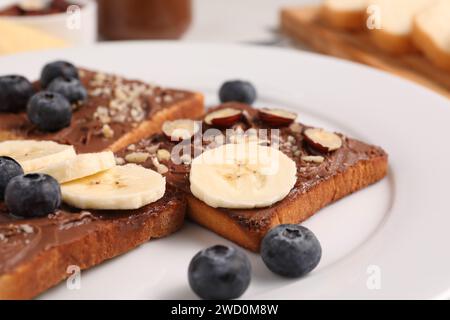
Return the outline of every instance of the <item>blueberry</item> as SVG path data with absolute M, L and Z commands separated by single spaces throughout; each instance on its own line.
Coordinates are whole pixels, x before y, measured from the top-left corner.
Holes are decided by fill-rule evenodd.
M 70 125 L 72 114 L 72 110 L 71 105 L 67 99 L 62 95 L 58 93 L 46 91 L 42 91 L 34 95 L 30 100 L 27 107 L 27 112 L 29 120 L 41 130 L 44 131 L 56 131 Z
M 22 174 L 24 173 L 22 168 L 18 162 L 17 162 L 13 159 L 9 157 L 4 156 L 0 156 L 0 201 L 3 201 L 4 199 L 5 190 L 7 185 L 12 178 Z
M 199 252 L 194 256 L 189 265 L 188 274 L 189 283 L 193 291 L 200 297 L 204 299 L 232 299 L 240 297 L 245 291 L 249 285 L 251 278 L 251 265 L 249 260 L 243 252 L 234 248 L 220 245 L 216 245 L 203 250 Z
M 86 100 L 87 96 L 87 91 L 78 79 L 73 78 L 57 77 L 48 85 L 47 90 L 52 92 L 56 92 L 64 96 L 68 99 L 70 103 L 74 103 Z
M 300 225 L 284 224 L 271 229 L 262 240 L 261 249 L 261 257 L 268 268 L 273 272 L 282 276 L 294 278 L 303 276 L 312 271 L 318 264 L 321 258 L 322 251 L 320 243 L 312 232 L 308 229 Z
M 41 73 L 40 81 L 42 88 L 46 88 L 54 79 L 59 77 L 74 78 L 78 79 L 79 77 L 77 68 L 72 64 L 68 62 L 64 61 L 55 61 L 45 65 Z
M 15 216 L 28 218 L 31 217 L 40 217 L 55 212 L 59 207 L 61 203 L 61 192 L 59 183 L 51 176 L 43 174 L 31 173 L 33 174 L 20 175 L 11 179 L 7 186 L 5 193 L 5 202 L 11 214 Z
M 221 102 L 240 102 L 248 104 L 252 104 L 256 99 L 257 93 L 255 88 L 250 82 L 238 80 L 228 81 L 223 84 L 220 89 L 219 95 Z
M 9 75 L 5 76 L 0 76 L 0 112 L 18 112 L 24 110 L 30 97 L 33 95 L 34 91 L 32 84 L 24 77 L 17 75 Z

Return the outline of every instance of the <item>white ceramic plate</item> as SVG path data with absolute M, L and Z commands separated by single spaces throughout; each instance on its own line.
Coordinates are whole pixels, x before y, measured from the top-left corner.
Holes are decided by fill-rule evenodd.
M 283 279 L 268 271 L 258 255 L 249 253 L 253 268 L 252 283 L 243 298 L 252 299 L 360 298 L 364 299 L 399 298 L 448 298 L 450 284 L 450 207 L 449 202 L 450 160 L 450 101 L 416 85 L 372 69 L 335 59 L 289 50 L 223 45 L 182 44 L 157 42 L 128 44 L 120 43 L 84 48 L 19 55 L 0 59 L 0 73 L 19 73 L 35 79 L 45 63 L 58 58 L 67 59 L 79 65 L 173 86 L 201 91 L 208 95 L 207 104 L 217 104 L 217 90 L 224 80 L 242 78 L 252 81 L 260 92 L 257 105 L 282 107 L 296 110 L 304 122 L 337 130 L 383 147 L 390 154 L 390 174 L 383 181 L 325 208 L 304 224 L 317 235 L 323 246 L 323 257 L 318 268 L 305 278 L 298 280 Z M 122 256 L 82 273 L 80 290 L 69 290 L 65 282 L 42 295 L 43 299 L 111 298 L 116 299 L 184 299 L 195 298 L 187 283 L 187 268 L 190 260 L 197 251 L 210 245 L 230 242 L 188 222 L 180 232 L 168 238 L 152 241 Z

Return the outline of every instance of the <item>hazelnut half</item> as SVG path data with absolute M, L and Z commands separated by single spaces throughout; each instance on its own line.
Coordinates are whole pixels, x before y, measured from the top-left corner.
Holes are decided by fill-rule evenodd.
M 315 128 L 305 129 L 304 133 L 305 139 L 310 146 L 322 152 L 329 152 L 334 151 L 338 149 L 342 146 L 342 140 L 337 134 L 321 129 Z
M 179 141 L 183 140 L 190 139 L 198 132 L 199 132 L 200 128 L 199 124 L 192 120 L 188 119 L 178 119 L 180 120 L 169 121 L 165 121 L 162 127 L 162 130 L 165 136 L 172 141 Z
M 205 116 L 204 120 L 206 124 L 221 127 L 230 127 L 241 119 L 242 115 L 242 110 L 231 108 L 225 108 L 214 111 L 210 113 Z

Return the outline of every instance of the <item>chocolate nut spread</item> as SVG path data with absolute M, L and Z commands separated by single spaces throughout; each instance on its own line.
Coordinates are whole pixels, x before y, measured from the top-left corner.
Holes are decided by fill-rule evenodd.
M 339 134 L 343 142 L 341 149 L 328 153 L 321 153 L 311 148 L 306 144 L 303 133 L 307 126 L 299 123 L 295 123 L 289 126 L 280 128 L 280 150 L 297 163 L 297 181 L 294 187 L 285 199 L 266 208 L 258 209 L 230 209 L 222 208 L 218 209 L 237 221 L 243 226 L 253 231 L 264 229 L 271 220 L 274 214 L 299 194 L 306 193 L 323 181 L 328 179 L 361 161 L 365 161 L 377 157 L 387 157 L 387 155 L 381 148 L 363 143 Z M 190 162 L 175 164 L 171 159 L 160 162 L 169 169 L 165 175 L 168 183 L 190 195 L 189 177 Z M 257 117 L 257 110 L 247 105 L 236 103 L 227 103 L 211 110 L 217 110 L 221 108 L 234 108 L 243 110 L 244 118 L 239 122 L 234 124 L 233 128 L 240 128 L 246 132 L 249 128 L 274 130 Z M 163 135 L 156 135 L 132 146 L 133 152 L 147 152 L 154 153 L 158 150 L 167 150 L 171 152 L 176 143 L 170 141 Z M 142 165 L 155 169 L 155 162 L 150 156 Z M 323 161 L 308 161 L 307 156 L 316 155 L 323 156 Z M 126 155 L 130 150 L 125 149 L 117 155 L 126 160 Z M 207 148 L 212 141 L 202 141 L 202 148 Z M 203 124 L 203 132 L 210 128 L 210 126 Z M 195 147 L 193 143 L 190 147 L 193 155 Z M 223 134 L 225 129 L 220 129 Z
M 192 95 L 190 92 L 166 89 L 136 80 L 130 80 L 114 75 L 80 69 L 80 79 L 88 92 L 88 98 L 84 103 L 73 106 L 73 114 L 70 126 L 54 133 L 40 132 L 28 119 L 26 113 L 0 113 L 0 140 L 8 139 L 12 137 L 41 140 L 51 140 L 60 143 L 73 145 L 78 152 L 92 152 L 104 150 L 141 123 L 154 115 L 158 111 Z M 35 83 L 36 90 L 40 90 L 39 82 Z

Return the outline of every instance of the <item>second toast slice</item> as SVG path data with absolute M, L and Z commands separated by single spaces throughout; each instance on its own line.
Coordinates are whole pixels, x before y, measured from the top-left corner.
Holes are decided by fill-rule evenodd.
M 180 144 L 172 141 L 162 134 L 145 139 L 132 146 L 131 150 L 126 151 L 121 155 L 126 159 L 129 153 L 144 152 L 150 148 L 154 151 L 155 158 L 149 157 L 143 165 L 149 167 L 163 165 L 167 169 L 166 176 L 168 183 L 187 193 L 188 209 L 187 214 L 192 220 L 226 238 L 250 250 L 258 252 L 262 238 L 274 226 L 286 223 L 301 223 L 322 208 L 333 202 L 382 179 L 387 173 L 388 156 L 382 149 L 339 134 L 342 144 L 340 148 L 331 152 L 318 152 L 305 141 L 304 131 L 310 127 L 297 123 L 288 126 L 275 127 L 280 130 L 280 151 L 296 162 L 297 178 L 294 187 L 285 198 L 267 207 L 251 209 L 242 209 L 214 208 L 197 198 L 191 193 L 189 177 L 192 159 L 188 156 L 180 163 L 173 162 L 174 148 L 179 148 Z M 212 128 L 224 133 L 226 129 L 246 131 L 250 129 L 274 129 L 274 127 L 265 123 L 260 119 L 258 110 L 244 104 L 228 103 L 215 108 L 211 112 L 223 109 L 233 109 L 242 111 L 242 118 L 226 128 L 211 126 L 203 123 L 203 132 Z M 203 137 L 202 145 L 188 143 L 193 152 L 205 150 L 218 141 Z M 207 179 L 203 182 L 206 187 L 212 182 Z M 225 122 L 230 122 L 231 116 L 227 117 Z

